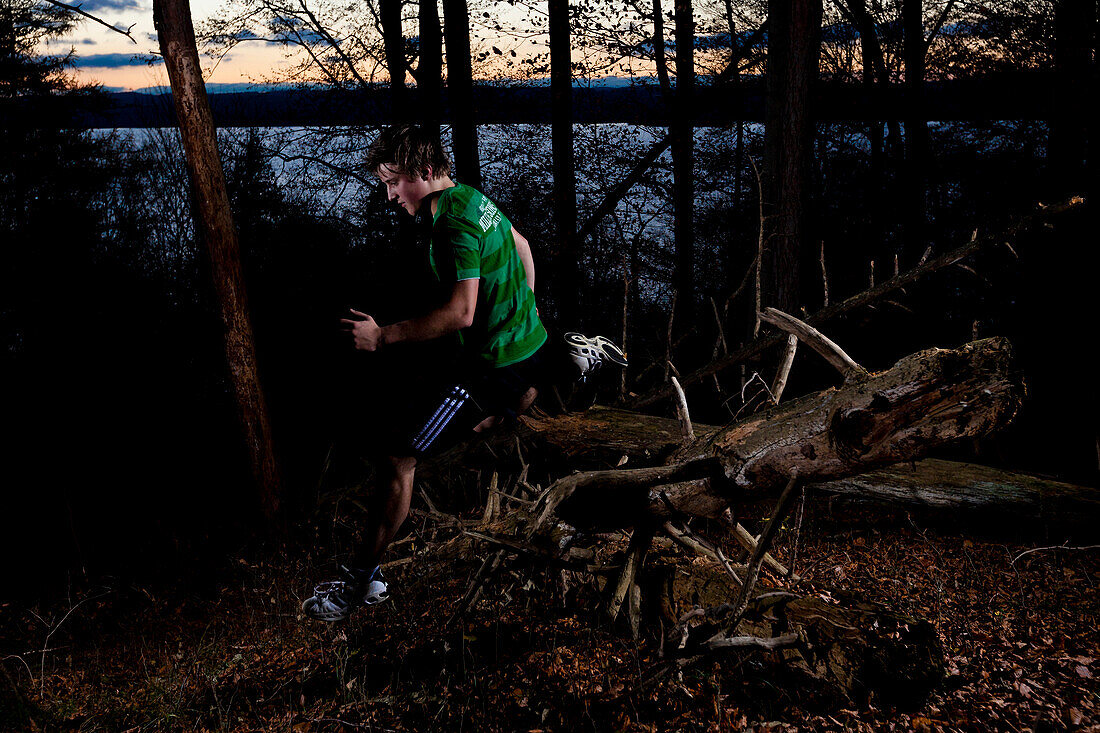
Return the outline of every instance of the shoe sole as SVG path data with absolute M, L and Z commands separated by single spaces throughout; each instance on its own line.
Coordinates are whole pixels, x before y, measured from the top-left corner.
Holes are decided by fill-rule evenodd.
M 311 603 L 313 597 L 303 602 L 302 607 L 303 613 L 309 618 L 313 620 L 329 623 L 339 622 L 345 620 L 351 615 L 350 610 L 344 612 L 332 611 L 325 613 L 317 612 Z

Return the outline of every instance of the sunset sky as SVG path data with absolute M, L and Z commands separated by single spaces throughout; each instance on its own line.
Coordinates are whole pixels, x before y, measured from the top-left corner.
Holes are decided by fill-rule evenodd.
M 154 55 L 159 52 L 153 25 L 151 0 L 86 0 L 82 5 L 83 9 L 108 22 L 124 28 L 134 24 L 131 32 L 137 43 L 89 20 L 83 20 L 72 35 L 49 45 L 48 53 L 61 53 L 75 47 L 77 55 L 74 72 L 81 81 L 99 83 L 109 89 L 128 90 L 167 85 L 168 81 L 163 65 Z M 209 84 L 246 83 L 270 69 L 283 63 L 283 54 L 280 49 L 261 43 L 239 44 L 229 55 L 219 61 L 203 57 L 204 76 Z M 220 4 L 218 0 L 192 0 L 191 4 L 194 21 L 198 24 L 215 13 Z
M 51 44 L 44 52 L 56 54 L 75 48 L 76 54 L 74 73 L 81 81 L 100 83 L 109 90 L 131 90 L 168 85 L 163 65 L 156 55 L 159 51 L 152 20 L 152 0 L 86 0 L 82 5 L 83 9 L 110 23 L 123 28 L 133 25 L 132 34 L 137 43 L 90 20 L 82 20 L 72 35 Z M 284 47 L 259 41 L 239 43 L 221 60 L 202 56 L 203 71 L 208 85 L 246 84 L 270 77 L 272 71 L 289 66 Z M 192 0 L 190 8 L 197 28 L 225 5 L 224 0 Z M 515 59 L 510 50 L 516 49 L 522 58 L 545 48 L 531 37 L 523 42 L 507 39 L 495 43 L 504 47 L 504 57 Z M 501 57 L 493 56 L 486 63 L 490 66 Z M 481 71 L 486 72 L 486 64 L 482 64 Z
M 158 56 L 159 50 L 152 22 L 152 0 L 84 0 L 83 9 L 112 24 L 125 28 L 133 24 L 132 34 L 136 42 L 84 18 L 70 36 L 53 42 L 44 52 L 58 55 L 75 48 L 76 57 L 73 71 L 80 81 L 99 83 L 109 90 L 130 90 L 166 86 L 169 81 Z M 522 60 L 547 51 L 545 35 L 534 26 L 518 2 L 513 6 L 493 4 L 491 20 L 483 15 L 484 8 L 471 7 L 475 77 L 523 76 Z M 286 58 L 287 48 L 259 40 L 240 43 L 221 59 L 202 56 L 204 76 L 208 85 L 241 85 L 281 76 L 278 71 L 294 65 Z M 653 74 L 652 63 L 636 58 L 629 58 L 618 64 L 606 63 L 606 52 L 584 50 L 584 43 L 574 43 L 574 62 L 587 61 L 593 77 L 616 76 L 649 76 Z M 197 29 L 227 5 L 226 0 L 191 0 L 192 13 Z M 496 23 L 523 25 L 523 32 L 516 37 L 500 36 L 491 27 Z M 707 39 L 696 36 L 697 52 L 706 57 Z M 674 47 L 673 29 L 668 27 L 669 54 Z M 544 23 L 544 15 L 531 11 L 536 23 Z M 545 74 L 545 70 L 528 70 L 537 77 Z M 719 45 L 725 48 L 729 42 L 727 37 Z

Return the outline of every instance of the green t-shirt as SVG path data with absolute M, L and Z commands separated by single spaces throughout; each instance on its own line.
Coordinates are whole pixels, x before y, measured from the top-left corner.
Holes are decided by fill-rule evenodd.
M 534 294 L 527 283 L 525 271 L 516 249 L 511 224 L 490 199 L 469 186 L 458 184 L 443 191 L 437 203 L 429 249 L 429 259 L 432 271 L 439 282 L 446 284 L 474 278 L 479 278 L 478 300 L 473 324 L 460 332 L 459 337 L 465 348 L 480 361 L 494 367 L 502 367 L 522 361 L 536 352 L 548 338 L 536 311 Z

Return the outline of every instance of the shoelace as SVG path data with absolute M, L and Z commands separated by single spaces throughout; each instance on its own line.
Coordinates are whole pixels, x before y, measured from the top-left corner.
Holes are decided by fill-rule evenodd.
M 345 581 L 327 581 L 319 584 L 314 588 L 314 595 L 319 599 L 325 601 L 332 600 L 345 592 L 347 584 Z M 337 600 L 343 600 L 342 598 Z

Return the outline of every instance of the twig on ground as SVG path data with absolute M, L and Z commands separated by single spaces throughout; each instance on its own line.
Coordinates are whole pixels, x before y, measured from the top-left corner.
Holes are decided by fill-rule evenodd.
M 1069 546 L 1067 542 L 1062 545 L 1039 547 L 1024 551 L 1015 556 L 1011 562 L 1012 565 L 1025 556 L 1033 553 L 1054 550 L 1061 550 L 1074 551 L 1098 549 L 1100 545 L 1076 546 Z
M 491 476 L 489 485 L 487 491 L 487 495 L 485 507 L 482 519 L 482 524 L 489 524 L 493 522 L 499 510 L 500 499 L 499 498 L 498 484 L 499 478 L 498 474 L 495 470 Z
M 429 510 L 433 514 L 440 514 L 436 508 L 423 487 L 419 487 L 419 493 L 422 499 L 423 499 Z
M 88 597 L 79 601 L 69 609 L 58 623 L 52 627 L 45 639 L 42 650 L 35 650 L 41 652 L 40 673 L 40 691 L 44 691 L 44 672 L 45 658 L 46 654 L 49 650 L 49 643 L 50 639 L 60 628 L 74 611 L 86 602 L 99 599 L 109 594 L 109 591 L 97 595 Z
M 735 522 L 730 518 L 730 522 L 736 541 L 740 544 L 751 554 L 756 552 L 758 545 L 758 541 L 744 526 L 739 523 Z M 765 553 L 764 562 L 771 570 L 782 576 L 790 576 L 790 572 L 787 567 L 774 558 L 770 553 Z
M 622 605 L 626 599 L 633 585 L 638 570 L 643 563 L 653 538 L 653 527 L 640 526 L 635 528 L 634 532 L 627 550 L 627 556 L 617 583 L 609 601 L 608 614 L 612 621 L 616 620 Z
M 790 561 L 790 570 L 793 575 L 795 571 L 800 545 L 800 536 L 803 520 L 806 501 L 807 489 L 804 488 L 801 492 L 800 503 L 796 524 L 795 535 Z
M 773 542 L 778 529 L 789 510 L 795 494 L 795 489 L 798 483 L 798 475 L 797 470 L 792 470 L 790 480 L 781 495 L 769 522 L 757 543 L 756 549 L 750 561 L 745 581 L 734 605 L 733 620 L 730 628 L 735 629 L 746 609 L 749 601 L 749 595 L 756 584 L 764 557 Z
M 15 654 L 11 654 L 6 656 L 2 659 L 0 661 L 5 661 L 9 659 L 16 659 L 22 663 L 28 673 L 29 680 L 33 685 L 33 674 L 27 662 L 23 658 L 22 656 Z M 34 650 L 36 653 L 41 650 Z
M 476 602 L 484 585 L 498 568 L 505 554 L 505 550 L 499 550 L 493 555 L 486 557 L 482 564 L 469 583 L 467 590 L 454 612 L 444 626 L 449 626 L 455 619 L 465 614 L 468 609 Z
M 790 633 L 778 637 L 766 638 L 750 636 L 739 636 L 708 641 L 704 646 L 711 650 L 723 648 L 738 648 L 755 647 L 769 649 L 785 648 L 797 645 L 800 639 L 798 633 Z
M 687 528 L 679 529 L 671 522 L 665 522 L 662 527 L 672 539 L 683 546 L 713 560 L 720 562 L 727 573 L 738 585 L 743 584 L 743 579 L 735 572 L 734 568 L 725 556 L 720 547 L 711 544 L 691 532 Z

